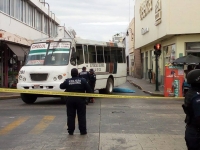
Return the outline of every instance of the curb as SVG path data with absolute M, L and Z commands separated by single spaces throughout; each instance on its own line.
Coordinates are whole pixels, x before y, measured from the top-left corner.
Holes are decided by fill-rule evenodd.
M 20 95 L 14 95 L 12 96 L 0 96 L 0 100 L 4 100 L 11 99 L 20 98 Z
M 148 91 L 143 90 L 142 87 L 130 80 L 126 80 L 134 86 L 138 88 L 143 91 L 143 92 L 152 96 L 155 96 L 164 97 L 164 94 L 155 93 Z

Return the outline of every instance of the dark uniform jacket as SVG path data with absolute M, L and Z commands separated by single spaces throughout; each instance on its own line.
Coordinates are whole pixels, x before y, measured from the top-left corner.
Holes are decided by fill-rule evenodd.
M 96 81 L 96 74 L 90 74 L 90 81 L 89 82 L 90 86 L 91 86 L 95 87 Z
M 62 83 L 60 85 L 60 89 L 65 89 L 66 92 L 71 92 L 86 93 L 84 92 L 90 93 L 92 92 L 90 87 L 84 78 L 76 77 L 71 77 L 73 78 L 67 79 Z M 82 97 L 76 97 L 70 96 L 66 99 L 71 98 L 80 99 L 80 98 L 84 100 L 84 98 Z
M 186 108 L 186 118 L 185 120 L 186 124 L 191 126 L 195 127 L 199 126 L 196 121 L 196 118 L 200 116 L 200 96 L 196 97 L 194 96 L 197 96 L 197 93 L 200 89 L 194 88 L 190 88 L 186 94 L 185 96 L 184 105 Z
M 83 71 L 79 73 L 79 77 L 86 79 L 86 80 L 88 83 L 90 79 L 90 75 L 89 72 L 85 71 Z

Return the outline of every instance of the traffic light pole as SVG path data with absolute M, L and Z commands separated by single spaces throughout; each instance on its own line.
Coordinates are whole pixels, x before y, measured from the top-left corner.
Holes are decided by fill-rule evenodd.
M 155 56 L 156 66 L 155 70 L 156 68 L 156 90 L 154 91 L 159 91 L 158 78 L 158 57 L 160 56 L 156 55 Z

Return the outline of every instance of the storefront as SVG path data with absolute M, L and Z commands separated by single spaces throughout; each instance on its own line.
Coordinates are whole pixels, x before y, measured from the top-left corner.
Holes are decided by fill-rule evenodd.
M 24 64 L 27 53 L 28 55 L 30 44 L 33 42 L 31 41 L 18 36 L 17 37 L 14 35 L 10 33 L 4 31 L 0 31 L 0 87 L 9 87 L 13 88 L 16 87 L 17 80 L 17 76 L 20 69 Z
M 148 73 L 150 69 L 153 71 L 153 83 L 155 78 L 155 64 L 154 45 L 158 43 L 162 45 L 161 51 L 162 51 L 161 55 L 159 58 L 158 71 L 159 83 L 164 85 L 165 68 L 166 63 L 172 62 L 177 58 L 190 54 L 200 56 L 200 35 L 199 30 L 200 22 L 198 14 L 199 7 L 200 1 L 194 0 L 192 3 L 188 1 L 176 0 L 177 1 L 171 0 L 166 1 L 164 0 L 144 0 L 142 1 L 136 0 L 135 7 L 135 49 L 140 50 L 142 59 L 142 65 L 140 66 L 143 70 L 142 73 L 142 77 L 148 81 Z

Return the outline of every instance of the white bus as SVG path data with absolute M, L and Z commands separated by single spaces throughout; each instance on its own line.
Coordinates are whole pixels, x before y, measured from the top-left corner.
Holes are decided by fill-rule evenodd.
M 18 79 L 17 89 L 41 90 L 58 91 L 62 91 L 59 87 L 62 82 L 67 78 L 71 77 L 71 68 L 77 68 L 80 73 L 85 65 L 88 71 L 92 67 L 95 71 L 97 79 L 96 83 L 95 90 L 99 90 L 99 93 L 112 93 L 114 86 L 117 86 L 126 82 L 127 73 L 127 69 L 125 53 L 125 49 L 122 43 L 99 42 L 90 40 L 86 40 L 78 38 L 55 38 L 50 40 L 48 39 L 41 39 L 36 41 L 31 45 L 29 54 L 26 59 L 25 65 L 23 66 L 19 72 Z M 30 94 L 25 94 L 21 93 L 21 98 L 25 103 L 30 104 L 35 102 L 37 98 L 46 95 Z

